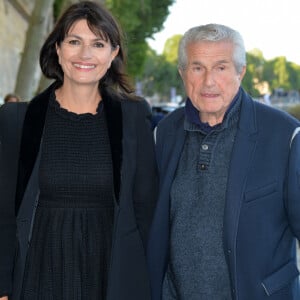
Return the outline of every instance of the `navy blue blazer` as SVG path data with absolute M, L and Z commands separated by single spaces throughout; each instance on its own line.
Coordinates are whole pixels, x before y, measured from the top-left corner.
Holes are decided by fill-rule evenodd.
M 300 239 L 300 134 L 296 135 L 291 144 L 291 138 L 296 127 L 300 126 L 298 121 L 287 114 L 253 100 L 242 90 L 242 101 L 238 129 L 231 158 L 224 215 L 223 238 L 223 247 L 228 267 L 231 282 L 232 300 L 293 300 L 300 299 L 299 284 L 298 277 L 299 273 L 296 263 L 296 239 Z M 180 108 L 168 116 L 158 124 L 156 147 L 160 179 L 159 197 L 150 233 L 147 252 L 152 294 L 152 300 L 160 300 L 163 280 L 168 262 L 170 189 L 184 143 L 186 134 L 183 127 L 184 119 L 184 109 Z

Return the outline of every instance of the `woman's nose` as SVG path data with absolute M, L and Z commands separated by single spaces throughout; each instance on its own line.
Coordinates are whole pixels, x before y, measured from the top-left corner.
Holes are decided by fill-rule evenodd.
M 82 45 L 81 48 L 80 54 L 83 59 L 88 59 L 92 57 L 92 50 L 90 45 Z

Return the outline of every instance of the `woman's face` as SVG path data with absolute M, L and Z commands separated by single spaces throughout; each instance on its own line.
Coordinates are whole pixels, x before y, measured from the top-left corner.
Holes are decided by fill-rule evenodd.
M 64 74 L 64 84 L 91 85 L 98 85 L 100 79 L 104 76 L 111 65 L 111 63 L 118 53 L 119 48 L 113 49 L 109 41 L 103 40 L 100 36 L 96 36 L 89 28 L 86 20 L 82 19 L 73 24 L 65 38 L 60 45 L 56 45 L 57 54 L 59 59 L 59 64 L 60 64 Z

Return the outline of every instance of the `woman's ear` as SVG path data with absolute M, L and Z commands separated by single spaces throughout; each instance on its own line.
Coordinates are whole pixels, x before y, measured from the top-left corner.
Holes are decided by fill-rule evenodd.
M 120 47 L 118 44 L 112 52 L 113 59 L 112 60 L 118 55 Z
M 109 64 L 108 69 L 110 68 L 112 62 L 118 54 L 119 52 L 119 48 L 120 48 L 118 44 L 112 51 L 111 54 L 111 59 Z
M 60 48 L 56 42 L 55 44 L 56 51 L 58 58 L 58 63 L 61 64 L 60 59 Z

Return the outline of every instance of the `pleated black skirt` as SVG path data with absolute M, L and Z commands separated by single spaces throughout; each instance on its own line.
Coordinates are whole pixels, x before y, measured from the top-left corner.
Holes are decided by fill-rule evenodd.
M 105 300 L 107 286 L 112 234 L 113 207 L 94 206 L 95 204 L 90 206 L 82 207 L 77 203 L 75 208 L 71 206 L 53 207 L 53 203 L 41 200 L 36 212 L 31 241 L 27 258 L 24 277 L 22 295 L 21 299 L 26 300 Z

